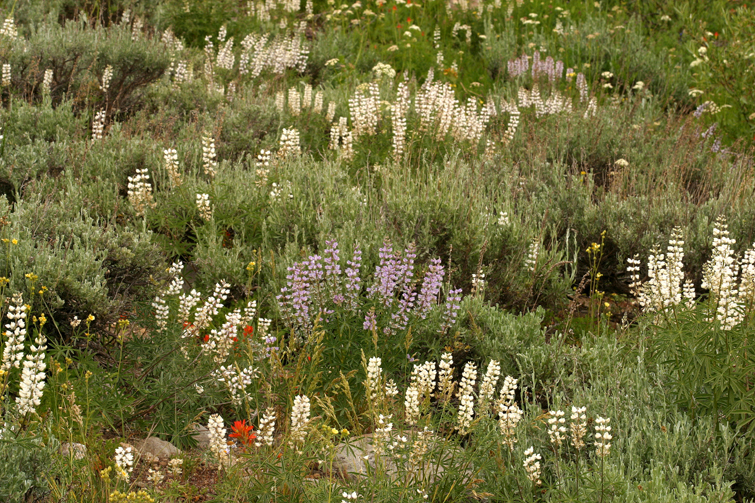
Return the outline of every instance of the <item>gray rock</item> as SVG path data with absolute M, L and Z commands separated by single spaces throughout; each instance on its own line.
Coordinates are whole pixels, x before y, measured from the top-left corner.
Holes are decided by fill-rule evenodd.
M 65 457 L 70 457 L 73 451 L 73 457 L 78 460 L 83 459 L 86 455 L 87 449 L 84 444 L 76 443 L 63 443 L 60 448 L 60 454 Z
M 345 478 L 353 477 L 359 478 L 382 471 L 393 480 L 408 478 L 432 483 L 440 479 L 446 468 L 455 465 L 464 471 L 467 477 L 471 477 L 473 472 L 469 466 L 463 467 L 461 457 L 462 449 L 437 437 L 429 435 L 423 437 L 419 432 L 406 432 L 402 435 L 396 433 L 382 445 L 380 456 L 376 452 L 372 434 L 363 435 L 352 439 L 348 442 L 339 444 L 335 449 L 335 455 L 331 465 L 323 467 L 326 472 L 333 472 Z M 425 450 L 424 455 L 413 457 L 412 452 L 416 453 Z
M 170 443 L 155 437 L 151 437 L 144 440 L 138 440 L 133 443 L 138 453 L 142 456 L 150 455 L 161 459 L 174 457 L 182 452 Z
M 195 425 L 194 428 L 195 433 L 191 436 L 196 440 L 198 444 L 198 449 L 208 449 L 210 442 L 209 432 L 208 428 L 202 425 Z

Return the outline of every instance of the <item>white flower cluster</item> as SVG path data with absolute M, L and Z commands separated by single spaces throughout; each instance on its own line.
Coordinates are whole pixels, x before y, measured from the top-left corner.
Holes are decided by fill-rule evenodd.
M 16 399 L 19 414 L 24 415 L 29 413 L 33 414 L 36 413 L 36 408 L 40 405 L 44 387 L 45 387 L 45 376 L 46 363 L 45 365 L 46 338 L 41 329 L 40 330 L 23 364 L 19 393 Z
M 212 178 L 216 177 L 218 163 L 217 162 L 214 139 L 208 135 L 203 135 L 202 139 L 203 163 L 203 169 L 205 174 Z
M 518 380 L 508 375 L 504 380 L 497 406 L 499 418 L 499 428 L 504 438 L 504 442 L 512 450 L 517 440 L 515 436 L 515 429 L 522 417 L 522 411 L 515 402 L 515 393 L 517 388 Z
M 438 396 L 443 400 L 449 399 L 453 394 L 455 383 L 453 380 L 453 357 L 451 353 L 446 352 L 441 355 L 441 360 L 439 364 L 438 386 L 439 390 Z
M 595 438 L 596 456 L 603 458 L 610 454 L 611 443 L 610 442 L 613 438 L 611 434 L 610 418 L 604 418 L 599 416 L 595 421 L 596 424 L 595 429 Z
M 255 446 L 259 447 L 263 445 L 272 446 L 274 441 L 274 435 L 276 419 L 275 409 L 269 408 L 264 412 L 259 424 L 258 434 L 255 442 Z
M 261 149 L 257 157 L 255 165 L 256 165 L 256 177 L 255 184 L 259 187 L 263 187 L 267 185 L 270 162 L 272 158 L 272 151 Z
M 322 91 L 318 91 L 315 96 L 314 101 L 313 108 L 313 112 L 320 114 L 322 113 L 323 109 L 324 94 Z
M 178 322 L 183 325 L 184 329 L 182 337 L 184 338 L 198 335 L 198 331 L 194 330 L 193 326 L 188 323 L 193 309 L 201 300 L 201 293 L 193 289 L 192 289 L 190 293 L 180 295 L 179 299 Z
M 580 102 L 584 102 L 587 100 L 589 93 L 588 85 L 584 74 L 580 72 L 577 76 L 576 81 L 576 87 L 578 88 L 580 96 Z
M 187 61 L 181 59 L 178 63 L 173 74 L 173 89 L 178 89 L 181 83 L 190 82 L 193 78 L 193 74 L 192 70 Z
M 301 448 L 307 435 L 309 429 L 310 415 L 310 399 L 305 395 L 300 395 L 295 397 L 291 414 L 290 435 L 289 446 L 297 448 L 298 453 L 301 453 Z
M 230 352 L 233 343 L 237 336 L 239 327 L 241 326 L 243 317 L 239 308 L 226 314 L 226 320 L 219 329 L 212 329 L 207 337 L 207 342 L 204 347 L 209 352 L 213 353 L 213 358 L 216 363 L 220 364 L 226 360 Z
M 540 454 L 534 453 L 534 447 L 531 447 L 524 451 L 525 458 L 523 464 L 529 480 L 536 485 L 541 485 L 542 483 L 540 478 L 541 472 L 540 460 L 542 459 Z
M 379 426 L 375 429 L 372 440 L 372 444 L 376 456 L 378 456 L 384 452 L 384 448 L 392 435 L 393 423 L 389 421 L 392 419 L 392 415 L 386 416 L 380 414 L 377 422 Z
M 11 86 L 11 66 L 9 63 L 5 63 L 2 67 L 2 86 L 7 87 Z
M 716 317 L 723 330 L 730 330 L 741 322 L 745 316 L 739 301 L 739 295 L 736 282 L 739 272 L 739 264 L 732 249 L 736 241 L 729 236 L 728 227 L 723 218 L 718 218 L 713 231 L 713 253 L 711 259 L 704 265 L 702 288 L 709 289 L 712 298 L 715 303 Z
M 210 203 L 209 194 L 196 194 L 196 205 L 199 212 L 200 218 L 206 221 L 211 220 L 213 215 L 213 211 Z
M 703 279 L 701 287 L 710 291 L 709 297 L 715 314 L 709 321 L 717 321 L 723 330 L 730 330 L 742 322 L 748 312 L 755 308 L 755 245 L 744 253 L 741 259 L 734 252 L 735 240 L 730 237 L 725 219 L 721 217 L 716 222 L 713 232 L 713 249 L 711 258 L 703 267 Z M 658 312 L 684 302 L 684 307 L 692 309 L 695 304 L 696 293 L 692 281 L 684 281 L 682 262 L 684 256 L 681 230 L 677 228 L 672 232 L 667 255 L 659 253 L 656 246 L 648 258 L 648 274 L 650 279 L 644 284 L 640 284 L 639 276 L 640 262 L 636 257 L 627 260 L 632 292 L 639 296 L 641 304 L 645 310 Z
M 152 187 L 149 181 L 149 176 L 147 168 L 141 169 L 137 168 L 134 177 L 128 176 L 128 198 L 135 210 L 138 216 L 143 216 L 148 208 L 154 207 L 152 191 Z
M 476 365 L 472 362 L 468 362 L 465 366 L 463 372 L 458 395 L 460 402 L 457 420 L 458 423 L 457 428 L 461 435 L 465 435 L 471 425 L 474 414 L 474 388 L 477 378 L 477 370 Z
M 514 104 L 514 109 L 510 111 L 509 123 L 505 132 L 504 133 L 504 144 L 510 143 L 513 139 L 518 127 L 521 113 L 518 108 Z
M 176 149 L 169 149 L 171 148 L 163 150 L 164 158 L 164 166 L 170 180 L 171 186 L 175 188 L 181 186 L 182 180 L 179 170 L 178 158 Z
M 300 116 L 302 107 L 301 104 L 301 96 L 296 87 L 291 87 L 288 91 L 288 105 L 289 113 L 293 116 Z
M 164 476 L 161 470 L 157 469 L 149 468 L 148 471 L 147 481 L 154 485 L 158 485 L 164 480 Z
M 270 34 L 259 35 L 250 33 L 241 43 L 244 49 L 240 58 L 239 72 L 243 75 L 249 75 L 253 78 L 258 77 L 262 72 L 267 70 L 279 75 L 284 73 L 288 69 L 295 69 L 301 72 L 305 72 L 309 50 L 304 44 L 301 35 L 286 37 L 281 36 L 277 37 L 268 45 Z
M 412 383 L 407 389 L 405 393 L 405 399 L 404 403 L 405 409 L 405 420 L 407 424 L 414 425 L 418 422 L 420 414 L 420 406 L 419 391 L 415 383 Z
M 312 105 L 312 98 L 313 88 L 309 83 L 305 83 L 303 92 L 301 105 L 302 109 L 309 109 Z
M 371 136 L 377 133 L 377 125 L 380 119 L 380 91 L 377 83 L 373 82 L 367 85 L 368 94 L 365 93 L 362 87 L 357 87 L 355 95 L 348 100 L 350 113 L 353 127 L 353 134 L 355 139 L 364 135 Z
M 487 283 L 485 279 L 485 274 L 478 270 L 478 272 L 472 274 L 472 295 L 482 295 L 484 292 Z
M 9 306 L 7 316 L 10 322 L 5 325 L 6 331 L 4 335 L 8 338 L 4 347 L 2 362 L 0 370 L 7 372 L 11 367 L 19 368 L 23 359 L 24 351 L 24 343 L 27 331 L 26 324 L 27 312 L 27 307 L 24 303 L 23 298 L 21 293 L 16 293 L 13 297 L 11 305 Z
M 683 269 L 683 260 L 684 254 L 683 247 L 684 243 L 681 229 L 677 227 L 672 232 L 666 255 L 659 252 L 656 246 L 648 257 L 648 272 L 649 280 L 643 286 L 640 297 L 640 303 L 645 310 L 649 311 L 660 312 L 666 309 L 680 304 L 682 300 L 682 286 L 684 278 Z M 634 263 L 632 272 L 637 272 L 638 266 Z
M 398 162 L 402 159 L 404 153 L 406 138 L 406 117 L 409 107 L 409 89 L 405 82 L 401 82 L 398 86 L 396 99 L 391 108 L 393 133 L 393 154 L 394 160 Z
M 128 481 L 133 470 L 134 458 L 131 447 L 126 447 L 126 448 L 119 446 L 115 452 L 116 471 L 119 478 L 127 482 Z
M 42 89 L 45 94 L 50 94 L 53 76 L 53 69 L 46 69 L 43 78 Z
M 495 360 L 491 360 L 488 364 L 487 369 L 480 387 L 479 394 L 480 409 L 482 410 L 484 406 L 492 401 L 500 374 L 500 363 Z
M 571 423 L 570 423 L 572 442 L 574 447 L 579 450 L 585 446 L 584 437 L 586 434 L 586 414 L 585 416 L 586 407 L 579 408 L 572 406 Z
M 426 399 L 430 398 L 435 387 L 436 369 L 435 362 L 428 361 L 421 365 L 414 365 L 410 380 L 410 384 L 406 392 L 405 402 L 406 420 L 408 424 L 416 424 L 419 419 L 421 405 Z
M 566 437 L 567 430 L 565 424 L 564 411 L 560 410 L 555 411 L 549 411 L 549 417 L 548 421 L 549 427 L 548 432 L 551 443 L 555 445 L 556 448 L 560 448 Z
M 0 27 L 0 35 L 11 39 L 12 40 L 17 40 L 18 34 L 15 23 L 13 18 L 6 18 L 3 23 L 2 27 Z
M 138 17 L 135 17 L 132 26 L 132 41 L 136 41 L 140 38 L 142 29 L 144 24 L 142 19 Z
M 631 293 L 637 297 L 641 296 L 642 286 L 639 273 L 640 269 L 640 261 L 637 254 L 633 255 L 635 256 L 627 259 L 627 264 L 628 262 L 627 271 L 630 276 L 630 282 L 629 286 Z
M 97 112 L 93 120 L 92 127 L 92 138 L 94 141 L 103 139 L 103 135 L 106 115 L 106 113 L 104 109 Z
M 369 360 L 366 371 L 366 377 L 365 386 L 367 393 L 368 402 L 375 403 L 375 401 L 380 399 L 382 388 L 382 359 L 378 357 L 371 357 Z
M 353 134 L 349 129 L 347 123 L 348 122 L 346 117 L 340 117 L 338 123 L 333 123 L 330 132 L 330 136 L 329 149 L 334 150 L 338 150 L 342 158 L 347 161 L 353 159 L 354 154 L 353 145 Z
M 216 59 L 216 65 L 221 68 L 228 70 L 232 70 L 235 64 L 235 57 L 233 53 L 233 36 L 228 41 L 223 44 L 219 50 Z
M 103 73 L 102 81 L 100 85 L 100 89 L 105 93 L 108 91 L 113 75 L 113 69 L 112 65 L 107 65 Z
M 280 184 L 273 182 L 271 186 L 270 197 L 271 201 L 275 202 L 279 202 L 281 200 L 284 189 L 283 184 Z M 288 193 L 288 199 L 293 199 L 293 192 L 292 194 L 293 187 L 290 181 L 285 181 L 285 188 Z
M 376 80 L 381 80 L 382 78 L 386 78 L 390 80 L 394 79 L 396 75 L 396 71 L 388 64 L 381 62 L 374 66 L 372 70 L 375 76 Z
M 278 152 L 278 156 L 283 159 L 300 156 L 301 155 L 300 138 L 299 131 L 295 128 L 284 128 L 281 135 L 280 142 L 280 147 Z
M 396 397 L 399 393 L 398 388 L 396 384 L 393 379 L 388 379 L 385 385 L 384 391 L 387 398 L 392 398 Z
M 348 503 L 351 501 L 355 501 L 359 499 L 359 494 L 355 491 L 351 493 L 345 492 L 345 490 L 342 494 L 343 499 L 341 503 Z
M 222 467 L 227 466 L 230 460 L 229 455 L 229 450 L 226 438 L 226 430 L 222 417 L 217 414 L 212 414 L 209 419 L 208 424 L 209 446 L 210 450 L 219 462 L 219 469 Z
M 218 382 L 223 382 L 226 386 L 231 396 L 231 401 L 233 405 L 237 406 L 241 405 L 243 398 L 249 398 L 246 389 L 259 374 L 258 370 L 251 366 L 244 369 L 239 372 L 232 366 L 220 366 L 220 368 L 214 371 L 212 375 L 216 378 Z
M 218 314 L 219 310 L 223 307 L 223 303 L 227 298 L 230 292 L 229 284 L 223 281 L 215 285 L 214 292 L 198 310 L 195 314 L 195 320 L 193 326 L 189 327 L 191 335 L 197 336 L 200 331 L 206 329 L 212 321 L 212 318 Z
M 539 241 L 533 241 L 530 245 L 527 258 L 525 261 L 525 265 L 527 269 L 531 272 L 535 272 L 539 255 Z
M 740 299 L 747 310 L 752 310 L 755 306 L 755 242 L 752 247 L 746 251 L 743 258 L 741 267 L 739 293 Z
M 172 458 L 168 463 L 168 470 L 171 475 L 175 477 L 180 476 L 182 472 L 183 459 L 179 458 Z

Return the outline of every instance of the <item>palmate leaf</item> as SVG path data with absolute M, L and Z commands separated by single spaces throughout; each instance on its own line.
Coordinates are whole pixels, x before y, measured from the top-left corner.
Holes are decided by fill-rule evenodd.
M 717 323 L 708 320 L 708 313 L 702 307 L 695 310 L 675 313 L 674 320 L 657 326 L 652 351 L 653 356 L 661 365 L 668 366 L 672 376 L 668 383 L 674 394 L 676 403 L 696 415 L 705 414 L 721 415 L 734 422 L 741 428 L 749 429 L 755 422 L 755 332 L 752 327 L 738 326 L 731 330 L 721 330 Z

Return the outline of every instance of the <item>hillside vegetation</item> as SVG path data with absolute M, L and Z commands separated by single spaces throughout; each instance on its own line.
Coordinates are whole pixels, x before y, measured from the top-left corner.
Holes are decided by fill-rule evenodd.
M 635 502 L 742 502 L 755 500 L 755 34 L 755 11 L 743 1 L 359 0 L 341 5 L 334 0 L 6 0 L 0 3 L 0 316 L 0 501 L 17 502 Z

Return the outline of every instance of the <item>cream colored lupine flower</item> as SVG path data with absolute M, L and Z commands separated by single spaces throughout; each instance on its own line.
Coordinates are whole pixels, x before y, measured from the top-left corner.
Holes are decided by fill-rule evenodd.
M 271 408 L 267 408 L 264 412 L 259 424 L 258 433 L 255 443 L 255 446 L 260 447 L 263 445 L 272 446 L 274 441 L 274 434 L 276 419 L 276 415 L 275 410 Z
M 579 450 L 585 446 L 584 441 L 584 437 L 586 433 L 586 416 L 585 414 L 586 408 L 584 407 L 579 408 L 572 406 L 571 422 L 570 426 L 571 430 L 572 443 L 575 448 Z
M 419 398 L 420 394 L 418 388 L 417 382 L 412 382 L 405 392 L 405 420 L 408 425 L 416 425 L 419 419 L 420 413 L 420 402 Z
M 278 152 L 278 156 L 283 159 L 294 157 L 301 155 L 300 138 L 298 129 L 291 127 L 293 128 L 284 128 L 281 135 L 280 142 L 280 147 Z
M 136 168 L 136 174 L 132 177 L 128 177 L 128 198 L 135 210 L 138 216 L 143 216 L 148 208 L 154 207 L 154 203 L 152 193 L 152 187 L 149 181 L 149 176 L 147 168 L 140 169 Z
M 367 398 L 370 402 L 375 403 L 375 401 L 380 399 L 382 389 L 382 370 L 381 366 L 382 362 L 381 358 L 377 357 L 371 357 L 369 360 L 366 371 L 365 387 L 367 392 Z
M 171 475 L 175 477 L 180 476 L 182 472 L 183 459 L 179 458 L 172 458 L 168 463 L 168 470 Z
M 21 293 L 15 293 L 9 306 L 7 316 L 10 322 L 5 325 L 6 331 L 4 334 L 7 338 L 4 348 L 2 362 L 0 369 L 5 372 L 9 371 L 12 367 L 19 368 L 23 360 L 24 350 L 24 343 L 27 332 L 26 323 L 27 313 L 26 315 L 27 308 L 25 304 Z
M 113 75 L 113 69 L 112 65 L 107 65 L 103 73 L 102 82 L 101 80 L 100 88 L 103 92 L 107 92 L 109 88 Z
M 203 172 L 211 178 L 216 177 L 217 171 L 217 166 L 218 166 L 214 140 L 210 135 L 205 135 L 202 137 L 203 163 Z
M 291 414 L 290 435 L 289 445 L 297 449 L 300 454 L 302 446 L 309 430 L 310 414 L 310 399 L 305 395 L 301 395 L 295 397 Z
M 131 447 L 124 448 L 119 446 L 115 452 L 115 461 L 119 477 L 124 478 L 127 482 L 133 470 L 134 458 Z
M 603 458 L 610 454 L 610 450 L 612 437 L 611 433 L 610 418 L 604 418 L 599 416 L 595 421 L 595 438 L 596 456 Z
M 471 425 L 474 414 L 474 398 L 473 394 L 474 388 L 477 378 L 477 370 L 476 365 L 472 362 L 468 362 L 464 368 L 458 394 L 460 401 L 457 423 L 456 427 L 461 435 L 465 435 Z
M 163 150 L 164 158 L 164 166 L 170 180 L 171 186 L 175 188 L 181 186 L 182 182 L 179 170 L 177 151 L 169 148 Z
M 744 312 L 739 300 L 739 295 L 736 280 L 739 274 L 739 264 L 732 249 L 736 241 L 729 237 L 728 227 L 723 216 L 716 221 L 713 232 L 713 251 L 711 259 L 704 266 L 702 288 L 709 289 L 716 310 L 715 319 L 719 321 L 723 330 L 730 330 L 742 321 Z
M 92 139 L 96 141 L 102 139 L 103 136 L 106 114 L 104 109 L 97 112 L 94 118 L 92 125 Z
M 500 366 L 499 362 L 495 360 L 490 360 L 479 391 L 479 400 L 481 408 L 492 401 L 500 374 Z
M 564 411 L 560 410 L 555 411 L 550 411 L 548 421 L 549 427 L 548 432 L 551 443 L 555 445 L 558 449 L 561 446 L 566 437 L 567 430 L 565 424 Z
M 203 220 L 208 221 L 212 219 L 213 213 L 209 198 L 209 194 L 196 194 L 196 203 L 200 216 Z
M 542 483 L 540 478 L 541 474 L 541 469 L 540 462 L 541 458 L 540 454 L 534 453 L 534 447 L 531 447 L 524 451 L 525 459 L 523 463 L 527 476 L 532 483 L 536 485 L 541 485 Z
M 42 86 L 43 93 L 49 94 L 51 92 L 51 88 L 53 76 L 53 69 L 47 69 L 44 74 Z
M 446 400 L 450 398 L 453 394 L 455 384 L 453 380 L 453 357 L 451 353 L 446 352 L 441 355 L 441 361 L 439 365 L 440 371 L 438 377 L 439 396 Z
M 19 393 L 16 399 L 19 414 L 24 415 L 29 413 L 36 414 L 36 409 L 41 403 L 41 399 L 45 385 L 45 375 L 46 363 L 45 365 L 46 338 L 44 334 L 41 329 L 30 348 L 30 354 L 26 355 L 22 371 Z
M 210 446 L 209 444 L 210 450 L 219 462 L 219 469 L 228 465 L 229 459 L 229 450 L 226 439 L 226 430 L 222 417 L 216 413 L 210 416 L 208 423 L 208 431 Z

